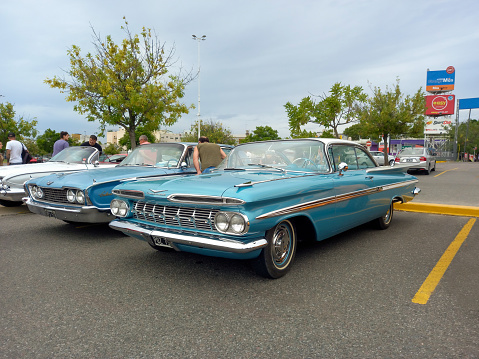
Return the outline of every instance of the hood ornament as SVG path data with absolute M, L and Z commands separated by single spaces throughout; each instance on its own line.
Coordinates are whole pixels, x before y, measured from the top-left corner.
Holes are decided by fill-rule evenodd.
M 54 183 L 54 181 L 49 181 L 45 184 L 50 185 Z
M 156 194 L 157 193 L 165 192 L 168 190 L 157 190 L 149 189 L 149 191 Z

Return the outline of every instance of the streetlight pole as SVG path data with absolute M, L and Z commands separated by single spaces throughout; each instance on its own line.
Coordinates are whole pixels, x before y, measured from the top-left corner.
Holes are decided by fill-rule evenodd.
M 206 39 L 206 35 L 199 37 L 195 35 L 192 35 L 192 39 L 197 41 L 198 43 L 198 109 L 197 118 L 198 124 L 197 122 L 198 130 L 198 140 L 200 136 L 200 45 L 201 41 L 207 40 Z

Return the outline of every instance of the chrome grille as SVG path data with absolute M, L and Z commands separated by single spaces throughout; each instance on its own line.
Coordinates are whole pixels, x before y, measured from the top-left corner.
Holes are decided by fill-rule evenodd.
M 43 201 L 59 203 L 71 204 L 67 199 L 66 194 L 66 190 L 62 189 L 57 189 L 41 187 L 42 190 L 44 194 L 44 196 L 42 199 Z
M 214 224 L 214 217 L 219 210 L 214 210 L 199 208 L 188 208 L 172 206 L 155 205 L 155 204 L 142 201 L 133 201 L 133 217 L 144 221 L 173 226 L 187 228 L 216 231 L 216 228 Z

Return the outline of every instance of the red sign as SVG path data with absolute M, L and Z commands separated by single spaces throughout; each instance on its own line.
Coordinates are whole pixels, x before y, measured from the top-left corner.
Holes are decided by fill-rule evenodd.
M 450 74 L 454 73 L 455 69 L 453 66 L 448 66 L 450 67 L 447 67 L 446 71 L 449 75 Z
M 434 116 L 450 115 L 454 114 L 455 102 L 455 95 L 436 95 L 434 96 L 426 96 L 426 105 L 427 109 L 426 110 L 425 115 Z
M 371 141 L 367 141 L 366 144 L 367 147 L 371 147 L 372 143 Z

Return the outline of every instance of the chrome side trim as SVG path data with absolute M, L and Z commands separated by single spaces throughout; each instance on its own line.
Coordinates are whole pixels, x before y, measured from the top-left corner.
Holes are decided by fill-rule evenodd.
M 397 188 L 405 187 L 411 184 L 417 183 L 419 180 L 408 180 L 410 181 L 400 182 L 384 186 L 379 186 L 347 193 L 341 195 L 329 197 L 296 205 L 287 207 L 260 215 L 255 219 L 263 219 L 275 217 L 280 215 L 284 215 L 296 213 L 306 210 L 319 207 L 336 203 L 372 194 L 378 192 L 385 191 Z
M 300 178 L 305 177 L 323 175 L 328 173 L 312 173 L 310 174 L 306 174 L 302 176 L 296 176 L 284 177 L 280 178 L 272 179 L 261 181 L 251 182 L 251 181 L 235 185 L 234 187 L 245 187 L 252 186 L 256 184 L 265 183 L 281 180 L 296 178 Z
M 139 235 L 149 242 L 153 243 L 152 237 L 160 237 L 165 239 L 173 244 L 181 244 L 195 247 L 235 253 L 246 253 L 260 249 L 267 245 L 266 239 L 262 238 L 256 240 L 252 242 L 246 243 L 239 241 L 226 238 L 221 238 L 213 239 L 205 237 L 186 235 L 178 233 L 173 233 L 160 230 L 149 230 L 129 222 L 115 220 L 109 223 L 109 226 L 114 229 L 122 232 L 128 235 L 131 233 L 137 236 Z

